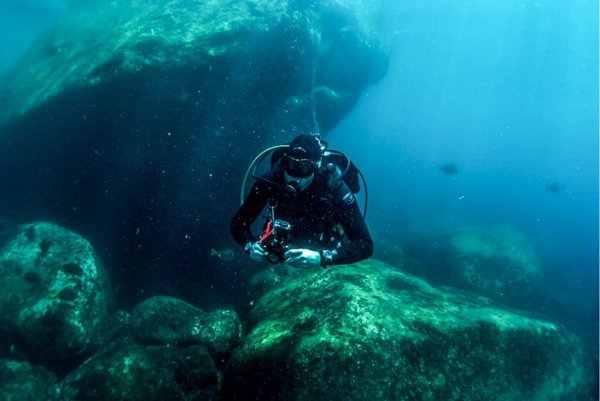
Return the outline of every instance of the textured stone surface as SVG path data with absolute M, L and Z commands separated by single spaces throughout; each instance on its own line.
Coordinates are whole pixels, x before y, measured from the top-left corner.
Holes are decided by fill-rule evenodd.
M 87 361 L 63 380 L 61 395 L 62 399 L 77 401 L 130 401 L 134 400 L 161 401 L 167 400 L 180 401 L 202 401 L 215 399 L 218 385 L 218 376 L 217 371 L 205 347 L 197 345 L 183 347 L 165 346 L 142 346 L 130 340 L 123 340 L 114 344 Z
M 53 365 L 67 364 L 71 360 L 79 360 L 92 350 L 92 337 L 97 327 L 107 315 L 111 300 L 111 292 L 106 274 L 91 245 L 82 237 L 54 224 L 42 222 L 23 225 L 19 227 L 15 235 L 0 248 L 0 309 L 3 319 L 11 323 L 20 351 L 26 353 L 32 361 Z
M 223 400 L 322 400 L 341 399 L 364 400 L 578 400 L 588 391 L 589 373 L 582 364 L 581 345 L 575 337 L 558 325 L 497 307 L 488 299 L 448 290 L 441 291 L 414 277 L 395 271 L 386 264 L 374 260 L 353 265 L 294 272 L 259 299 L 252 313 L 252 327 L 243 346 L 234 353 L 226 370 L 223 382 Z
M 206 315 L 202 323 L 200 331 L 198 334 L 200 342 L 206 345 L 211 353 L 217 357 L 228 357 L 241 343 L 243 336 L 243 330 L 242 325 L 236 313 L 230 310 L 216 310 Z
M 539 302 L 545 298 L 541 290 L 543 275 L 542 267 L 532 245 L 527 237 L 515 228 L 504 226 L 481 226 L 473 227 L 454 228 L 451 232 L 417 235 L 404 239 L 398 244 L 402 252 L 397 256 L 403 258 L 395 263 L 402 266 L 404 270 L 420 275 L 437 284 L 453 286 L 471 291 L 511 305 L 523 307 L 531 306 L 532 302 Z M 393 245 L 387 245 L 389 255 L 394 254 L 395 249 Z
M 364 14 L 366 10 L 361 1 L 317 1 L 297 2 L 285 0 L 255 0 L 240 2 L 222 0 L 200 1 L 178 0 L 157 1 L 112 1 L 89 8 L 77 8 L 62 20 L 56 29 L 46 40 L 40 41 L 23 62 L 27 67 L 15 70 L 6 90 L 10 100 L 2 111 L 3 120 L 24 114 L 73 87 L 91 87 L 104 84 L 123 75 L 140 73 L 147 68 L 200 66 L 205 63 L 218 60 L 247 61 L 233 78 L 243 85 L 245 80 L 257 81 L 306 74 L 305 89 L 284 100 L 288 111 L 308 106 L 312 89 L 323 109 L 328 109 L 332 121 L 339 120 L 330 114 L 334 109 L 351 107 L 364 86 L 381 75 L 386 65 L 376 65 L 377 58 L 381 56 Z M 252 54 L 258 55 L 264 49 L 261 45 L 271 46 L 276 51 L 269 69 L 257 71 Z M 183 103 L 196 95 L 185 90 L 181 94 Z M 256 72 L 260 74 L 276 72 L 274 77 L 253 76 Z M 287 50 L 273 42 L 277 39 Z M 358 50 L 363 57 L 353 57 Z M 346 57 L 354 58 L 351 63 Z
M 26 362 L 22 362 L 4 359 L 0 359 L 0 398 L 4 401 L 50 401 L 59 400 L 56 383 L 56 377 L 50 371 L 38 366 L 32 366 Z
M 200 331 L 202 321 L 207 313 L 185 302 L 175 298 L 160 296 L 152 297 L 137 305 L 132 312 L 132 325 L 134 334 L 136 341 L 142 344 L 170 344 L 174 345 L 188 343 L 197 341 L 197 335 Z
M 236 313 L 229 310 L 218 310 L 207 313 L 179 299 L 161 296 L 155 296 L 137 305 L 133 311 L 131 321 L 133 335 L 138 343 L 146 345 L 154 344 L 179 346 L 193 344 L 202 344 L 208 348 L 216 363 L 222 364 L 240 343 L 243 336 L 243 331 L 241 323 Z

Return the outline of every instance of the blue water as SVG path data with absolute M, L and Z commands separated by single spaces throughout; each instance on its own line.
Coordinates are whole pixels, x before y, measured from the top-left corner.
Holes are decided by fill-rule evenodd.
M 46 29 L 51 25 L 54 20 L 54 16 L 44 15 L 39 13 L 32 7 L 23 7 L 16 1 L 9 1 L 0 3 L 0 50 L 0 73 L 10 68 L 23 54 L 32 42 Z
M 513 226 L 527 234 L 538 251 L 550 277 L 552 295 L 581 309 L 582 314 L 597 312 L 598 294 L 598 3 L 593 1 L 445 1 L 430 0 L 404 3 L 387 9 L 387 26 L 392 33 L 390 69 L 383 81 L 370 88 L 353 112 L 327 137 L 332 144 L 349 152 L 366 175 L 369 185 L 369 223 L 376 236 L 389 239 L 407 230 L 424 230 L 462 224 L 500 224 Z M 442 175 L 439 167 L 446 163 L 456 164 L 458 175 Z M 552 182 L 561 186 L 557 194 L 546 189 Z
M 596 330 L 595 338 L 585 340 L 597 348 L 599 239 L 598 234 L 598 148 L 598 1 L 586 0 L 503 1 L 499 0 L 421 0 L 417 1 L 391 1 L 379 11 L 378 24 L 390 55 L 389 70 L 383 80 L 368 89 L 352 112 L 326 138 L 333 148 L 347 152 L 362 170 L 369 184 L 368 224 L 374 236 L 376 250 L 380 241 L 401 242 L 403 236 L 416 232 L 440 232 L 462 226 L 508 225 L 525 233 L 533 245 L 548 276 L 546 284 L 549 295 L 574 313 L 564 321 L 576 320 L 574 329 L 583 337 Z M 48 0 L 7 0 L 0 2 L 0 72 L 9 69 L 44 30 L 49 28 L 72 1 Z M 454 176 L 441 173 L 440 166 L 452 162 L 459 171 Z M 559 192 L 548 191 L 547 186 L 557 184 Z

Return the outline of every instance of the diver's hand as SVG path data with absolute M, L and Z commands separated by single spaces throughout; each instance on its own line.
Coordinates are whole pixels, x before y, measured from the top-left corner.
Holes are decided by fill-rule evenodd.
M 292 249 L 287 251 L 284 255 L 285 263 L 294 267 L 309 267 L 320 266 L 321 258 L 320 254 L 318 252 L 307 249 Z
M 254 261 L 261 262 L 265 261 L 267 256 L 267 253 L 258 242 L 249 243 L 250 243 L 246 244 L 245 249 L 249 254 L 250 256 Z

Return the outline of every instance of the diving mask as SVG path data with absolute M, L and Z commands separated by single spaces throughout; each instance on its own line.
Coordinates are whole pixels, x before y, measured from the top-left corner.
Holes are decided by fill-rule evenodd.
M 288 155 L 283 156 L 282 164 L 285 172 L 291 176 L 299 178 L 308 178 L 316 171 L 317 167 L 317 162 L 305 158 L 301 159 Z

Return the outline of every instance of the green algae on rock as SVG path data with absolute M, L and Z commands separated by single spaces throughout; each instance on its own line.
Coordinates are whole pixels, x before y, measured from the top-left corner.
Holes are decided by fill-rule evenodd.
M 506 304 L 524 308 L 544 299 L 544 295 L 541 291 L 543 272 L 541 264 L 531 243 L 527 237 L 514 227 L 502 226 L 482 226 L 480 227 L 460 227 L 440 233 L 415 235 L 397 244 L 402 250 L 402 268 L 406 271 L 422 276 L 434 284 L 452 286 L 486 296 Z M 392 244 L 387 248 L 394 249 Z
M 26 362 L 3 359 L 0 359 L 0 392 L 2 400 L 7 401 L 59 401 L 56 382 L 56 378 L 54 374 L 40 366 L 33 366 Z
M 252 326 L 244 344 L 233 355 L 226 369 L 223 381 L 223 400 L 328 400 L 335 399 L 374 400 L 576 400 L 585 391 L 588 379 L 581 363 L 581 345 L 575 337 L 555 324 L 503 309 L 488 299 L 456 291 L 436 289 L 420 279 L 396 271 L 386 264 L 372 260 L 353 265 L 293 273 L 277 287 L 266 292 L 257 302 L 251 316 Z
M 133 333 L 137 342 L 143 345 L 160 344 L 165 345 L 169 344 L 173 345 L 190 343 L 195 341 L 194 335 L 199 329 L 200 323 L 207 313 L 181 300 L 175 298 L 164 296 L 154 296 L 136 305 L 132 313 L 132 323 Z
M 179 347 L 162 345 L 142 346 L 128 338 L 117 342 L 88 360 L 75 371 L 66 377 L 62 384 L 61 393 L 63 399 L 70 401 L 131 401 L 135 400 L 156 401 L 206 401 L 215 399 L 218 386 L 218 373 L 206 348 L 200 345 L 194 345 Z
M 219 364 L 229 358 L 232 352 L 241 344 L 244 334 L 242 325 L 236 313 L 231 310 L 214 310 L 206 315 L 201 324 L 200 330 L 197 334 L 200 343 L 205 345 L 216 360 L 215 363 Z
M 135 306 L 131 314 L 119 311 L 104 322 L 95 339 L 100 346 L 101 351 L 91 357 L 66 377 L 62 384 L 61 395 L 65 400 L 167 400 L 198 401 L 215 399 L 220 386 L 220 371 L 242 339 L 242 326 L 235 312 L 228 310 L 217 310 L 207 313 L 179 299 L 166 296 L 153 296 Z
M 228 357 L 239 344 L 243 335 L 241 322 L 234 311 L 226 310 L 218 310 L 207 313 L 179 299 L 163 296 L 156 296 L 148 299 L 135 307 L 132 314 L 132 331 L 137 342 L 146 345 L 154 344 L 171 345 L 201 344 L 207 347 L 216 360 Z
M 69 364 L 65 361 L 77 360 L 93 351 L 92 337 L 99 324 L 107 316 L 112 299 L 107 276 L 92 247 L 87 241 L 78 235 L 51 223 L 41 222 L 20 226 L 15 236 L 5 243 L 0 252 L 0 310 L 4 318 L 14 323 L 20 345 L 31 360 L 46 365 Z M 73 275 L 64 271 L 63 266 L 69 264 L 78 264 L 82 274 Z M 35 236 L 30 235 L 34 228 Z
M 73 89 L 102 85 L 122 75 L 134 75 L 150 69 L 167 68 L 173 70 L 218 60 L 230 60 L 228 64 L 256 46 L 272 46 L 292 33 L 287 44 L 291 58 L 296 59 L 301 56 L 309 62 L 310 70 L 306 71 L 308 88 L 315 90 L 324 110 L 342 109 L 341 113 L 330 114 L 327 119 L 334 122 L 355 103 L 362 90 L 371 82 L 380 79 L 387 66 L 375 34 L 376 27 L 368 17 L 361 1 L 310 1 L 302 3 L 285 0 L 255 0 L 240 2 L 217 0 L 208 1 L 168 0 L 150 2 L 117 0 L 91 7 L 76 8 L 62 19 L 46 39 L 36 44 L 9 77 L 7 96 L 10 100 L 0 113 L 0 122 L 22 115 L 60 94 Z M 355 63 L 348 63 L 340 52 L 340 46 L 350 55 L 354 49 L 362 54 Z M 311 93 L 296 93 L 298 99 L 309 100 Z M 253 68 L 252 59 L 248 59 L 245 67 Z M 286 59 L 272 60 L 287 65 Z M 276 50 L 273 55 L 279 56 L 284 54 Z M 299 102 L 288 101 L 288 106 Z

